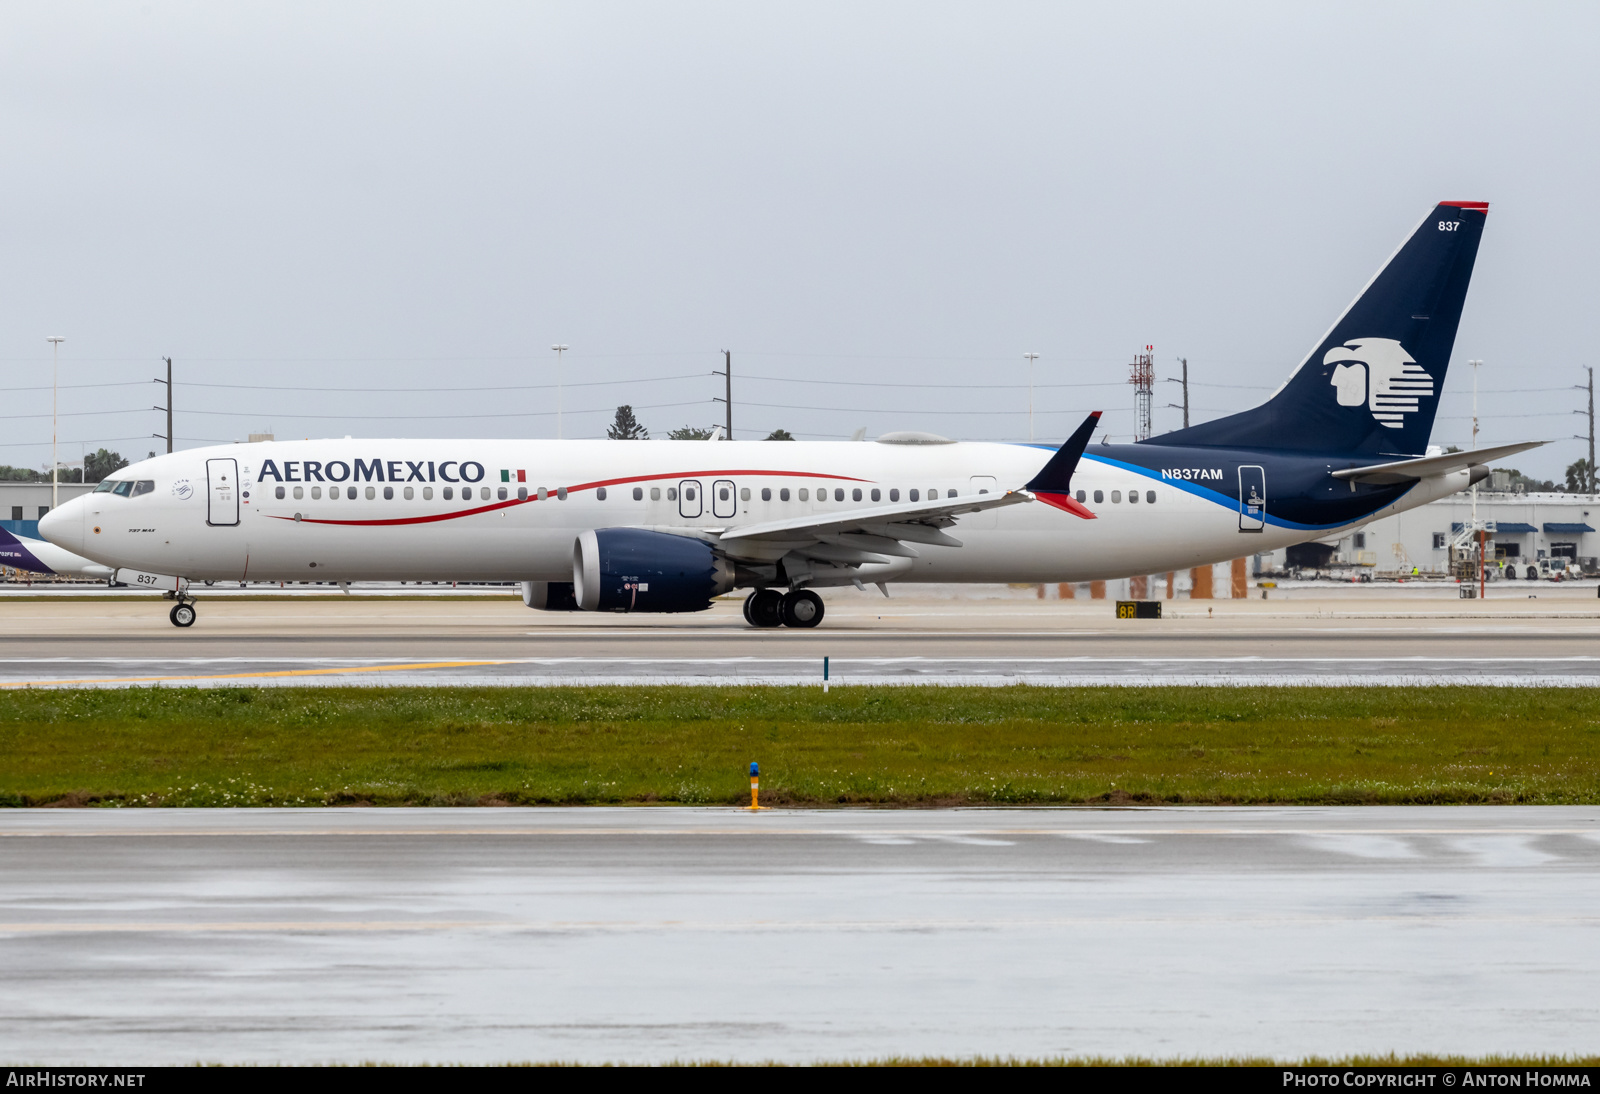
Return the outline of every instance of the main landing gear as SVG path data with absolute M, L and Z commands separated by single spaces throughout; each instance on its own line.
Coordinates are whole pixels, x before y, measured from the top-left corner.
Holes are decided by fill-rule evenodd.
M 820 623 L 824 614 L 823 600 L 814 592 L 806 589 L 794 590 L 782 595 L 772 589 L 762 589 L 751 593 L 744 603 L 744 615 L 747 622 L 758 628 L 773 628 L 781 625 L 793 628 L 812 628 Z

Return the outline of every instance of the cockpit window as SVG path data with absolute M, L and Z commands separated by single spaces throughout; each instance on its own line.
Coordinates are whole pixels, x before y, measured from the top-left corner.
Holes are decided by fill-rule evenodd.
M 129 497 L 135 482 L 130 480 L 116 482 L 112 491 L 116 496 Z
M 155 488 L 154 480 L 136 480 L 131 496 L 136 497 L 153 492 Z
M 113 480 L 103 480 L 97 486 L 94 493 L 109 492 L 118 484 Z

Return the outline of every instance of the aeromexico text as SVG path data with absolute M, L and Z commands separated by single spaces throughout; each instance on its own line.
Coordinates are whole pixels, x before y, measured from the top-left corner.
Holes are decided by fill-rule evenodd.
M 256 476 L 258 482 L 273 480 L 280 482 L 335 482 L 356 481 L 478 483 L 485 477 L 484 465 L 475 461 L 411 461 L 407 460 L 299 461 L 283 461 L 281 472 L 275 460 L 266 459 Z

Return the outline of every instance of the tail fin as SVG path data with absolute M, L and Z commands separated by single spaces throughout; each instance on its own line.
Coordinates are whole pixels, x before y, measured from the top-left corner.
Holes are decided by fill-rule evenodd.
M 1418 226 L 1286 382 L 1267 402 L 1258 408 L 1150 439 L 1149 444 L 1279 448 L 1370 455 L 1421 455 L 1426 449 L 1487 214 L 1487 202 L 1440 202 Z

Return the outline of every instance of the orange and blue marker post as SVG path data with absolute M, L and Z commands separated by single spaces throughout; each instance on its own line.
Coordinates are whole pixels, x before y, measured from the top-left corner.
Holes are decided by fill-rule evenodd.
M 751 791 L 751 799 L 750 810 L 757 810 L 760 808 L 758 804 L 759 782 L 759 765 L 755 762 L 751 762 L 749 766 L 750 783 Z

